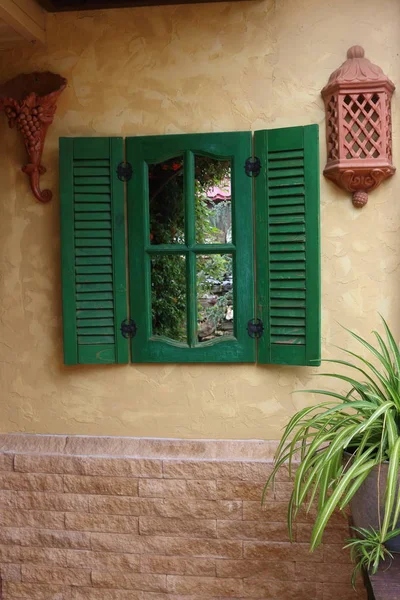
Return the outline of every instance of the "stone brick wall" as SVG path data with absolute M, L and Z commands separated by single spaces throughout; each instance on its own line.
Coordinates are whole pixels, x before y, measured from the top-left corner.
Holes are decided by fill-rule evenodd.
M 4 600 L 198 600 L 202 599 L 291 600 L 353 600 L 366 597 L 362 586 L 356 594 L 349 584 L 351 569 L 348 554 L 342 550 L 343 541 L 348 535 L 347 521 L 338 515 L 332 522 L 318 551 L 310 555 L 307 543 L 310 532 L 310 518 L 303 513 L 296 524 L 294 544 L 289 543 L 286 528 L 287 501 L 291 487 L 286 470 L 282 471 L 273 491 L 269 492 L 264 508 L 259 505 L 263 485 L 270 471 L 274 443 L 245 441 L 205 441 L 45 436 L 2 434 L 0 439 L 0 561 Z

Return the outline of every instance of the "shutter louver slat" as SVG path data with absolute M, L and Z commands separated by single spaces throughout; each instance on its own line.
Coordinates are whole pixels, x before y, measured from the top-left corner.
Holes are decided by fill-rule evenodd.
M 255 133 L 255 153 L 266 167 L 256 182 L 257 230 L 257 281 L 258 315 L 264 322 L 265 334 L 259 341 L 259 362 L 298 365 L 319 364 L 319 280 L 318 235 L 319 231 L 318 156 L 318 128 L 314 126 L 259 132 Z
M 64 349 L 66 364 L 110 363 L 128 361 L 127 341 L 118 336 L 120 323 L 127 316 L 126 301 L 125 267 L 124 212 L 123 184 L 116 178 L 114 165 L 122 160 L 122 139 L 79 138 L 75 139 L 61 139 L 60 144 L 62 231 L 62 254 L 69 264 L 68 276 L 63 279 Z M 69 185 L 65 186 L 64 181 L 68 176 Z M 117 260 L 122 256 L 123 263 Z
M 296 170 L 297 181 L 293 179 L 294 170 L 292 166 L 286 166 L 281 151 L 270 151 L 267 156 L 267 164 L 272 166 L 268 169 L 267 191 L 268 197 L 275 197 L 277 188 L 286 193 L 279 198 L 285 199 L 285 204 L 272 207 L 274 211 L 269 213 L 269 252 L 271 261 L 278 261 L 286 266 L 289 261 L 296 261 L 300 270 L 305 274 L 305 243 L 300 244 L 290 239 L 293 233 L 305 234 L 304 171 L 304 166 Z M 297 304 L 298 300 L 302 301 L 306 299 L 305 286 L 305 278 L 296 280 L 297 287 L 293 287 L 290 271 L 283 270 L 279 287 L 274 280 L 270 280 L 269 291 L 272 306 L 280 310 L 280 318 L 270 315 L 269 325 L 272 344 L 281 345 L 289 344 L 299 346 L 305 346 L 305 305 L 301 302 Z M 299 322 L 293 324 L 293 318 L 287 314 L 293 306 L 304 306 L 299 317 Z M 275 236 L 279 234 L 285 240 L 277 242 Z M 304 156 L 302 151 L 299 160 L 304 165 Z M 273 168 L 278 161 L 281 168 Z M 293 303 L 288 305 L 288 300 Z

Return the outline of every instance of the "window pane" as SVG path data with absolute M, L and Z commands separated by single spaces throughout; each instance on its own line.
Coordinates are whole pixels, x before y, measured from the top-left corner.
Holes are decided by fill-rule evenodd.
M 184 219 L 183 172 L 183 157 L 179 156 L 165 161 L 161 163 L 151 164 L 148 165 L 149 203 L 150 241 L 151 244 L 167 244 L 184 243 Z
M 198 313 L 197 321 L 198 327 L 198 340 L 202 342 L 229 335 L 234 336 L 233 275 L 233 257 L 229 254 L 215 254 L 211 255 L 198 255 L 197 260 L 197 291 Z
M 186 264 L 186 260 L 184 256 L 176 255 L 157 255 L 152 257 L 151 262 L 151 284 L 152 306 L 152 331 L 153 335 L 165 336 L 177 341 L 186 342 Z
M 195 160 L 196 218 L 196 242 L 201 244 L 208 243 L 230 243 L 232 239 L 231 196 L 231 161 L 226 159 L 221 160 L 203 156 L 196 155 Z

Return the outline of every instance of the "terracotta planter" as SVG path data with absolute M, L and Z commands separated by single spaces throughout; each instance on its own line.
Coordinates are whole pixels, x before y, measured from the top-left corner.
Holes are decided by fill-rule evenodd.
M 40 73 L 22 74 L 0 86 L 0 107 L 6 114 L 10 127 L 16 127 L 22 134 L 29 161 L 22 169 L 29 177 L 33 194 L 40 202 L 48 202 L 52 197 L 52 192 L 48 190 L 40 190 L 40 177 L 46 170 L 41 161 L 46 134 L 49 126 L 53 120 L 56 109 L 56 101 L 67 84 L 67 80 L 59 75 L 48 72 Z
M 380 522 L 382 523 L 384 514 L 385 492 L 389 462 L 385 462 L 373 468 L 371 472 L 353 497 L 350 504 L 351 511 L 353 522 L 356 527 L 362 527 L 367 528 L 371 526 L 378 530 Z M 385 545 L 389 550 L 396 552 L 400 552 L 400 535 L 388 541 Z M 400 519 L 396 525 L 396 527 L 400 527 Z M 345 457 L 351 458 L 349 454 L 345 454 Z M 380 520 L 379 517 L 379 507 L 380 509 Z

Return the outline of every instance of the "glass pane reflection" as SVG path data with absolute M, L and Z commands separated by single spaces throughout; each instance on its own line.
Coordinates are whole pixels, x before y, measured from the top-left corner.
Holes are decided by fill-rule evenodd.
M 196 155 L 195 160 L 196 218 L 196 243 L 230 243 L 232 239 L 231 192 L 231 160 L 221 160 L 204 156 Z
M 214 254 L 212 255 L 201 255 L 197 257 L 197 290 L 198 312 L 197 322 L 198 330 L 198 342 L 205 342 L 223 336 L 234 336 L 234 311 L 233 288 L 233 259 L 231 254 Z
M 186 260 L 184 256 L 176 255 L 157 255 L 152 257 L 151 262 L 151 286 L 152 308 L 152 329 L 153 335 L 165 336 L 177 341 L 186 342 L 187 338 L 186 329 Z
M 165 161 L 161 163 L 151 164 L 148 165 L 149 203 L 150 239 L 150 243 L 154 245 L 163 244 L 184 243 L 184 230 L 183 157 L 179 156 Z

